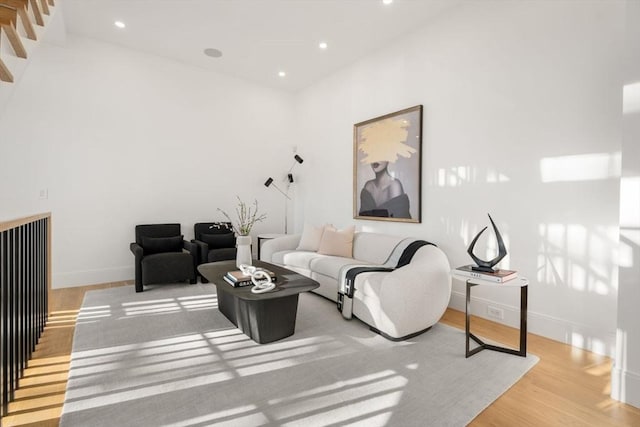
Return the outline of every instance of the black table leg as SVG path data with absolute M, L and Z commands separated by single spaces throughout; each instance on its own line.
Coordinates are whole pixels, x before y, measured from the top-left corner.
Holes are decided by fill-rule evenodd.
M 471 288 L 477 285 L 466 280 L 466 308 L 465 313 L 466 317 L 465 322 L 465 357 L 467 358 L 485 349 L 526 357 L 527 341 L 527 318 L 528 296 L 528 285 L 521 286 L 520 321 L 520 339 L 519 350 L 488 344 L 483 341 L 470 332 L 470 312 Z M 470 339 L 472 339 L 479 345 L 470 350 Z

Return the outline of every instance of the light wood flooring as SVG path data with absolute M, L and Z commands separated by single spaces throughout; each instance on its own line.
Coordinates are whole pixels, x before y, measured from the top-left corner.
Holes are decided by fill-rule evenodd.
M 540 362 L 535 366 L 516 384 L 472 421 L 472 426 L 640 426 L 640 409 L 614 401 L 609 397 L 611 363 L 610 359 L 529 333 L 528 338 L 528 351 L 540 357 Z M 66 387 L 76 317 L 86 291 L 124 285 L 128 283 L 109 284 L 53 290 L 50 299 L 51 312 L 47 326 L 16 393 L 14 402 L 9 405 L 9 414 L 0 421 L 2 426 L 35 426 L 39 427 L 58 426 Z M 476 317 L 472 319 L 473 331 L 478 335 L 515 347 L 519 337 L 518 330 Z M 464 329 L 464 313 L 448 309 L 441 322 Z

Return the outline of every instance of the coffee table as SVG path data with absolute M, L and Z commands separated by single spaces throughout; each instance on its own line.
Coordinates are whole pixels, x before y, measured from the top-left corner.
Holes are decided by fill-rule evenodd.
M 319 287 L 319 283 L 293 271 L 263 261 L 253 260 L 253 265 L 273 271 L 276 275 L 276 288 L 272 291 L 260 294 L 251 293 L 252 286 L 234 287 L 226 282 L 222 277 L 229 271 L 237 270 L 235 260 L 209 263 L 198 266 L 198 271 L 206 278 L 217 287 L 218 309 L 235 325 L 254 341 L 261 344 L 273 342 L 294 334 L 299 294 Z

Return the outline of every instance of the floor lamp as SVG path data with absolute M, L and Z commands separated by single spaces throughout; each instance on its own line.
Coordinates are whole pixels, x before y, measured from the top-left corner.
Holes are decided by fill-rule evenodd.
M 304 160 L 300 156 L 296 154 L 294 157 L 294 161 L 292 165 L 289 170 L 285 179 L 286 187 L 284 191 L 280 188 L 274 183 L 274 179 L 270 177 L 265 181 L 264 185 L 267 187 L 272 187 L 279 191 L 285 198 L 285 209 L 284 228 L 285 234 L 288 234 L 288 201 L 292 199 L 289 195 L 290 187 L 294 180 L 292 172 L 294 168 L 297 164 L 302 164 Z

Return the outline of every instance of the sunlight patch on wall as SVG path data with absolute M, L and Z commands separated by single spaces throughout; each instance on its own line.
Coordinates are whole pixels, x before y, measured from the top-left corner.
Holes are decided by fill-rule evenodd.
M 620 267 L 629 268 L 633 267 L 635 254 L 640 246 L 640 177 L 625 177 L 621 178 L 620 191 L 620 241 L 618 262 Z
M 509 177 L 508 177 L 502 173 L 499 172 L 494 170 L 488 170 L 487 173 L 487 183 L 503 183 L 508 182 L 510 181 Z
M 640 227 L 640 177 L 621 177 L 620 192 L 620 201 L 621 205 L 620 214 L 620 227 Z
M 592 351 L 598 354 L 608 354 L 607 349 L 607 345 L 602 341 L 596 338 L 586 337 L 582 334 L 577 332 L 571 332 L 568 341 L 576 350 L 589 348 Z M 576 351 L 574 355 L 576 360 L 578 358 L 584 357 L 580 351 Z
M 452 167 L 447 169 L 443 168 L 440 168 L 437 173 L 438 176 L 437 181 L 437 185 L 440 187 L 454 187 L 462 185 L 464 183 L 469 183 L 471 179 L 472 172 L 470 167 L 466 166 L 460 166 L 456 167 Z
M 438 187 L 457 187 L 473 183 L 505 183 L 510 181 L 509 177 L 503 173 L 494 169 L 488 169 L 484 171 L 468 166 L 455 166 L 448 168 L 441 168 L 437 170 L 435 182 Z
M 572 331 L 569 343 L 573 346 L 575 347 L 582 348 L 586 348 L 585 346 L 585 342 L 584 337 L 580 334 Z
M 611 179 L 619 177 L 621 173 L 621 153 L 599 153 L 543 158 L 540 162 L 541 179 L 543 183 L 583 181 Z
M 590 349 L 594 352 L 600 354 L 608 354 L 607 347 L 604 342 L 599 339 L 595 338 L 591 338 L 591 345 Z
M 640 82 L 626 85 L 623 88 L 623 114 L 629 114 L 636 113 L 640 112 Z
M 618 261 L 619 267 L 630 268 L 634 266 L 634 255 L 640 246 L 640 230 L 620 229 L 620 243 Z
M 596 227 L 589 229 L 585 226 L 580 224 L 539 224 L 539 231 L 541 242 L 538 257 L 537 280 L 542 283 L 557 285 L 561 284 L 578 291 L 594 293 L 600 295 L 610 295 L 614 286 L 617 268 L 610 260 L 615 258 L 618 245 L 616 237 L 617 230 L 613 227 Z

